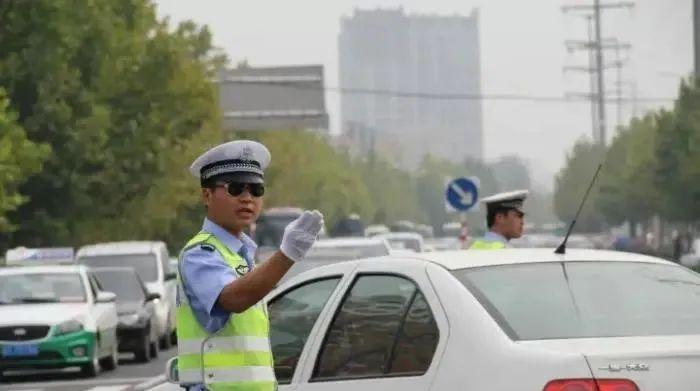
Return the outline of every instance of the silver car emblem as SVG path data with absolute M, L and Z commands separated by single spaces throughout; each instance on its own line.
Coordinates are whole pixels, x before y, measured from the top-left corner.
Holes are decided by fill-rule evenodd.
M 631 371 L 629 372 L 638 371 L 649 371 L 651 367 L 647 364 L 643 363 L 629 363 L 624 365 L 616 364 L 610 364 L 606 367 L 598 368 L 601 370 L 612 372 Z
M 13 332 L 15 336 L 25 336 L 27 332 L 26 329 L 22 328 L 15 328 Z

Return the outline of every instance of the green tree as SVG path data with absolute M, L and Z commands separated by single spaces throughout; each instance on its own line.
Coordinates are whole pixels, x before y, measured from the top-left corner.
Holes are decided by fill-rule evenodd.
M 16 122 L 16 114 L 9 110 L 9 102 L 3 90 L 0 88 L 0 233 L 7 233 L 17 228 L 6 218 L 7 213 L 14 210 L 27 200 L 18 191 L 19 186 L 28 176 L 40 171 L 43 162 L 50 152 L 50 148 L 46 145 L 38 145 L 28 140 L 24 131 Z M 1 248 L 4 243 L 0 243 Z
M 186 168 L 193 157 L 207 146 L 219 142 L 217 98 L 211 79 L 223 57 L 211 47 L 209 31 L 187 22 L 174 29 L 156 19 L 153 3 L 146 0 L 122 0 L 106 2 L 59 0 L 10 0 L 0 3 L 0 85 L 7 89 L 12 106 L 19 114 L 18 120 L 32 141 L 51 144 L 53 151 L 42 172 L 31 177 L 20 189 L 30 200 L 9 217 L 21 224 L 11 240 L 28 245 L 71 244 L 110 239 L 145 238 L 161 239 L 168 235 L 173 225 L 182 226 L 177 213 L 196 206 L 196 197 L 182 191 L 189 183 Z
M 428 215 L 427 208 L 421 201 L 419 196 L 416 192 L 416 178 L 409 173 L 393 166 L 385 160 L 377 158 L 373 161 L 358 164 L 363 181 L 369 193 L 376 212 L 370 220 L 384 220 L 380 222 L 387 225 L 400 220 L 410 220 L 415 222 L 426 223 Z
M 340 214 L 359 213 L 365 221 L 369 221 L 375 212 L 375 205 L 364 182 L 358 167 L 352 163 L 348 156 L 338 152 L 320 135 L 300 130 L 237 133 L 234 138 L 245 138 L 258 140 L 267 146 L 273 157 L 265 175 L 268 189 L 266 193 L 265 207 L 290 206 L 318 209 L 324 213 L 327 226 L 331 226 L 340 218 Z
M 492 170 L 500 188 L 503 189 L 528 189 L 531 187 L 531 183 L 529 169 L 526 163 L 520 158 L 516 156 L 506 156 L 491 164 Z
M 555 189 L 553 199 L 555 213 L 560 220 L 567 223 L 572 221 L 597 167 L 602 161 L 605 150 L 603 146 L 592 143 L 584 139 L 577 142 L 567 156 L 565 166 L 560 170 L 555 179 Z M 600 231 L 604 225 L 604 218 L 594 206 L 599 192 L 599 183 L 593 189 L 577 223 L 577 230 L 584 232 L 593 232 Z
M 604 172 L 600 180 L 600 195 L 597 200 L 597 207 L 604 216 L 609 224 L 616 225 L 629 221 L 633 233 L 637 223 L 648 221 L 653 215 L 659 212 L 660 196 L 654 183 L 654 173 L 657 165 L 655 152 L 656 144 L 657 122 L 656 115 L 649 114 L 643 118 L 632 120 L 629 126 L 621 129 L 606 152 Z
M 700 88 L 691 82 L 683 82 L 680 87 L 679 97 L 672 111 L 661 111 L 657 118 L 657 131 L 655 149 L 657 164 L 654 171 L 654 184 L 662 191 L 663 215 L 668 219 L 674 221 L 692 222 L 700 219 Z

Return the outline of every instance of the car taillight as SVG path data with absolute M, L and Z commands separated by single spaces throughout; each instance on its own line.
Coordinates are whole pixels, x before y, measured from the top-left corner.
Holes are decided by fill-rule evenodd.
M 639 390 L 635 383 L 629 380 L 623 379 L 602 379 L 598 380 L 592 379 L 560 379 L 551 381 L 546 385 L 543 391 L 639 391 Z

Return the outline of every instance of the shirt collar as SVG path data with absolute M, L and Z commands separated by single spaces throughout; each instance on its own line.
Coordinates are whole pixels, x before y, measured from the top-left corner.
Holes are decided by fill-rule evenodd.
M 220 226 L 213 222 L 207 218 L 205 218 L 203 223 L 202 230 L 214 235 L 226 246 L 233 252 L 238 253 L 244 245 L 249 254 L 254 254 L 257 248 L 257 244 L 247 235 L 245 233 L 241 233 L 240 238 L 233 235 Z
M 502 235 L 496 232 L 490 231 L 488 231 L 484 236 L 484 240 L 489 241 L 496 242 L 500 242 L 504 244 L 508 243 L 507 239 Z

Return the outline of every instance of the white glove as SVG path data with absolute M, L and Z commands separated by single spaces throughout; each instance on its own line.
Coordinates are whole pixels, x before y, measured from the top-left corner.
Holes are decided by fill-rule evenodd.
M 304 211 L 301 216 L 292 222 L 285 228 L 280 247 L 281 252 L 290 259 L 296 262 L 302 260 L 315 241 L 323 226 L 323 215 L 317 210 L 311 211 Z

